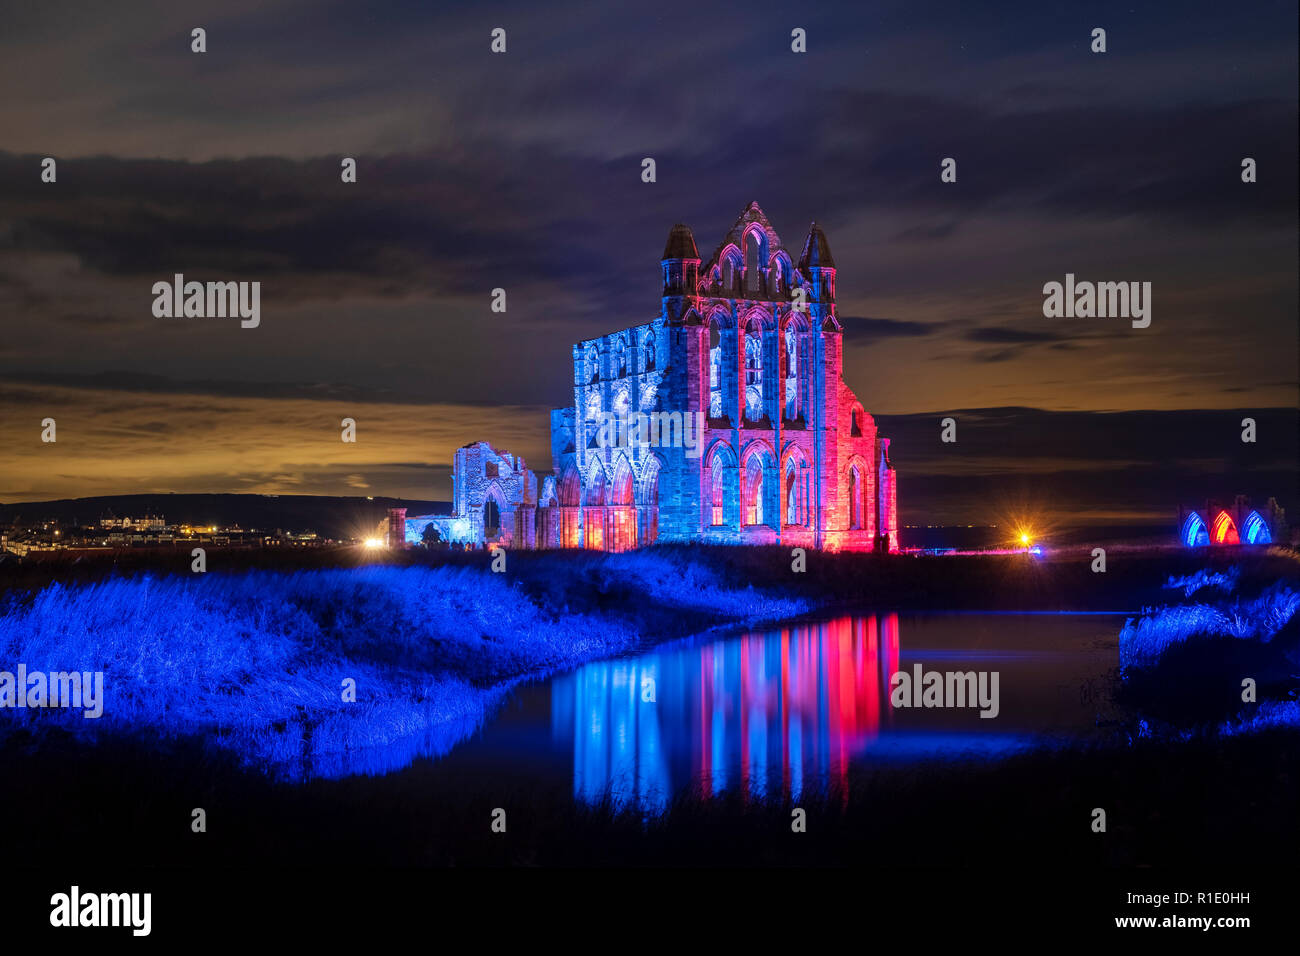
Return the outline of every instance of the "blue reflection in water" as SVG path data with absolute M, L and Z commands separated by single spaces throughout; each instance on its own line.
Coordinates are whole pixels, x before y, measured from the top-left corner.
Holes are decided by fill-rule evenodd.
M 733 786 L 754 799 L 786 795 L 797 800 L 807 786 L 840 785 L 846 793 L 848 768 L 896 719 L 888 701 L 889 676 L 899 668 L 899 627 L 897 614 L 852 618 L 655 651 L 637 658 L 593 663 L 552 681 L 552 735 L 560 750 L 572 750 L 574 797 L 590 803 L 608 796 L 618 806 L 632 804 L 650 812 L 661 811 L 677 788 L 693 786 L 710 796 Z M 992 733 L 967 711 L 961 716 L 969 736 L 982 732 L 974 749 L 985 753 L 1020 744 L 1023 738 Z M 965 735 L 943 728 L 944 733 L 918 735 L 902 750 L 951 746 Z

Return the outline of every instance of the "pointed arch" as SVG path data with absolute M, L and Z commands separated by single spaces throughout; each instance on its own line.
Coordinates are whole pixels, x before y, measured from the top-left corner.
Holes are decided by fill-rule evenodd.
M 756 439 L 748 443 L 743 452 L 741 462 L 741 515 L 743 524 L 752 526 L 763 525 L 779 528 L 779 480 L 776 468 L 776 458 L 773 447 L 766 440 Z
M 703 459 L 708 465 L 705 476 L 704 489 L 707 496 L 706 524 L 713 526 L 735 525 L 737 519 L 735 470 L 737 466 L 737 458 L 729 443 L 724 439 L 717 439 L 710 445 Z
M 778 345 L 780 359 L 779 384 L 783 418 L 788 422 L 802 421 L 805 417 L 805 410 L 810 404 L 809 386 L 810 381 L 812 342 L 807 315 L 792 309 L 782 317 Z
M 775 277 L 772 268 L 772 253 L 773 237 L 761 223 L 754 221 L 744 228 L 741 237 L 744 259 L 744 291 L 747 296 L 766 296 Z
M 849 428 L 850 437 L 864 437 L 867 433 L 869 427 L 867 423 L 867 416 L 864 408 L 860 402 L 855 402 L 851 405 Z
M 626 417 L 631 407 L 631 383 L 626 380 L 615 385 L 610 407 L 612 415 L 622 420 Z
M 850 458 L 846 468 L 844 489 L 846 494 L 848 528 L 854 530 L 866 530 L 871 526 L 870 516 L 871 486 L 870 469 L 868 464 L 860 455 L 855 455 Z
M 640 480 L 636 484 L 636 500 L 640 505 L 658 507 L 658 491 L 659 477 L 664 467 L 664 461 L 658 453 L 651 453 L 643 463 Z
M 637 513 L 634 502 L 634 489 L 633 472 L 626 455 L 619 455 L 613 467 L 613 477 L 606 490 L 606 506 L 603 520 L 606 526 L 603 535 L 608 550 L 615 551 L 630 550 L 636 546 L 638 535 Z
M 541 491 L 538 497 L 538 506 L 544 508 L 553 508 L 558 505 L 557 484 L 555 477 L 551 474 L 542 478 L 542 484 Z
M 606 481 L 603 468 L 596 462 L 589 473 L 585 497 L 585 505 L 589 507 L 599 507 L 605 504 Z
M 1271 544 L 1271 534 L 1267 523 L 1257 510 L 1252 510 L 1247 516 L 1243 523 L 1242 530 L 1242 537 L 1245 543 L 1252 544 Z
M 803 526 L 801 477 L 796 462 L 792 459 L 787 462 L 783 475 L 783 504 L 784 510 L 783 523 L 790 526 Z
M 1205 523 L 1199 514 L 1195 512 L 1190 512 L 1184 522 L 1180 534 L 1183 544 L 1188 547 L 1194 547 L 1208 544 L 1209 536 Z
M 761 332 L 777 331 L 777 324 L 771 309 L 760 303 L 743 310 L 739 316 L 739 326 L 748 332 L 752 329 Z
M 810 476 L 805 455 L 797 445 L 790 444 L 783 457 L 781 472 L 781 495 L 782 521 L 784 525 L 794 527 L 808 527 L 810 512 L 809 502 L 811 497 Z
M 613 363 L 614 375 L 621 378 L 627 375 L 629 370 L 627 353 L 628 349 L 626 340 L 620 335 L 614 342 L 612 350 L 613 352 Z
M 658 454 L 652 454 L 643 462 L 641 478 L 636 487 L 636 497 L 638 508 L 638 522 L 639 544 L 646 545 L 654 543 L 657 539 L 659 476 L 663 466 L 663 461 Z
M 619 455 L 613 470 L 614 478 L 610 481 L 607 491 L 607 504 L 614 505 L 627 505 L 632 504 L 634 499 L 633 482 L 633 474 L 626 455 Z
M 1216 544 L 1240 544 L 1240 539 L 1238 530 L 1230 515 L 1226 511 L 1220 510 L 1214 518 L 1210 534 L 1211 541 Z
M 580 511 L 582 499 L 583 485 L 580 473 L 571 461 L 565 468 L 556 487 L 557 502 L 559 507 L 555 535 L 559 538 L 556 542 L 562 547 L 579 547 L 581 543 L 581 530 Z
M 751 456 L 747 461 L 744 476 L 744 485 L 742 489 L 745 525 L 760 525 L 765 523 L 764 502 L 764 468 L 760 456 Z
M 500 538 L 506 530 L 506 497 L 499 482 L 493 481 L 489 486 L 486 492 L 482 510 L 484 541 L 489 542 Z
M 791 258 L 784 249 L 779 249 L 772 254 L 771 263 L 775 273 L 779 278 L 781 290 L 788 292 L 793 280 L 794 268 Z
M 725 415 L 724 392 L 724 367 L 723 344 L 724 333 L 732 320 L 729 312 L 721 309 L 715 309 L 710 313 L 707 330 L 708 339 L 709 383 L 709 396 L 708 417 L 712 419 L 721 419 Z
M 577 469 L 573 464 L 569 464 L 565 469 L 558 484 L 558 504 L 563 507 L 577 507 L 581 504 L 582 482 Z
M 755 310 L 750 312 L 743 322 L 744 362 L 745 375 L 744 390 L 744 417 L 750 421 L 760 421 L 766 414 L 765 404 L 764 353 L 765 349 L 764 318 L 762 311 Z
M 721 291 L 729 296 L 740 291 L 745 261 L 740 249 L 733 243 L 729 243 L 719 254 L 718 261 L 721 272 Z
M 718 303 L 708 310 L 707 323 L 716 326 L 719 332 L 737 328 L 736 315 L 726 304 Z

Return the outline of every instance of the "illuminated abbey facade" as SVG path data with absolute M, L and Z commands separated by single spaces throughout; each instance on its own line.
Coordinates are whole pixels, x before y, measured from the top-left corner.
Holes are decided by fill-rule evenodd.
M 842 336 L 835 305 L 836 267 L 825 233 L 813 223 L 797 260 L 790 255 L 756 202 L 749 204 L 708 260 L 701 259 L 689 227 L 673 226 L 661 258 L 662 294 L 660 313 L 651 321 L 576 344 L 573 349 L 573 403 L 551 413 L 552 472 L 540 479 L 516 457 L 479 441 L 458 450 L 453 468 L 453 516 L 408 518 L 407 541 L 419 541 L 430 525 L 445 542 L 524 548 L 582 548 L 626 550 L 657 541 L 778 544 L 835 550 L 898 550 L 895 472 L 889 457 L 889 440 L 878 435 L 874 421 L 842 378 Z

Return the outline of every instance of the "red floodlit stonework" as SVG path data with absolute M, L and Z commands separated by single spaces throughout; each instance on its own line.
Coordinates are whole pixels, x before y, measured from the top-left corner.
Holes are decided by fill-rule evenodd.
M 834 550 L 897 550 L 897 481 L 888 446 L 856 395 L 842 380 L 842 330 L 835 311 L 836 268 L 825 233 L 812 223 L 798 261 L 792 259 L 756 202 L 749 204 L 708 260 L 702 261 L 689 227 L 673 226 L 661 260 L 663 291 L 660 315 L 646 323 L 574 345 L 573 405 L 551 412 L 553 473 L 540 481 L 516 457 L 480 442 L 459 450 L 454 465 L 453 516 L 408 518 L 407 540 L 419 540 L 430 523 L 444 540 L 480 545 L 498 542 L 508 547 L 626 550 L 656 541 L 773 544 Z M 608 441 L 600 424 L 640 417 L 684 426 L 653 431 L 651 441 Z

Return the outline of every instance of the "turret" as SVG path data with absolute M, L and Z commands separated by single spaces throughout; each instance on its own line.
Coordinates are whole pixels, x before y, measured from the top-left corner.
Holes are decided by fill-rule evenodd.
M 799 263 L 799 270 L 805 274 L 813 284 L 816 298 L 829 303 L 834 302 L 834 283 L 836 271 L 835 263 L 825 233 L 814 221 L 810 227 Z
M 685 297 L 694 297 L 697 293 L 700 258 L 690 227 L 679 223 L 672 227 L 666 243 L 662 259 L 664 314 L 669 321 L 680 321 L 689 306 Z

